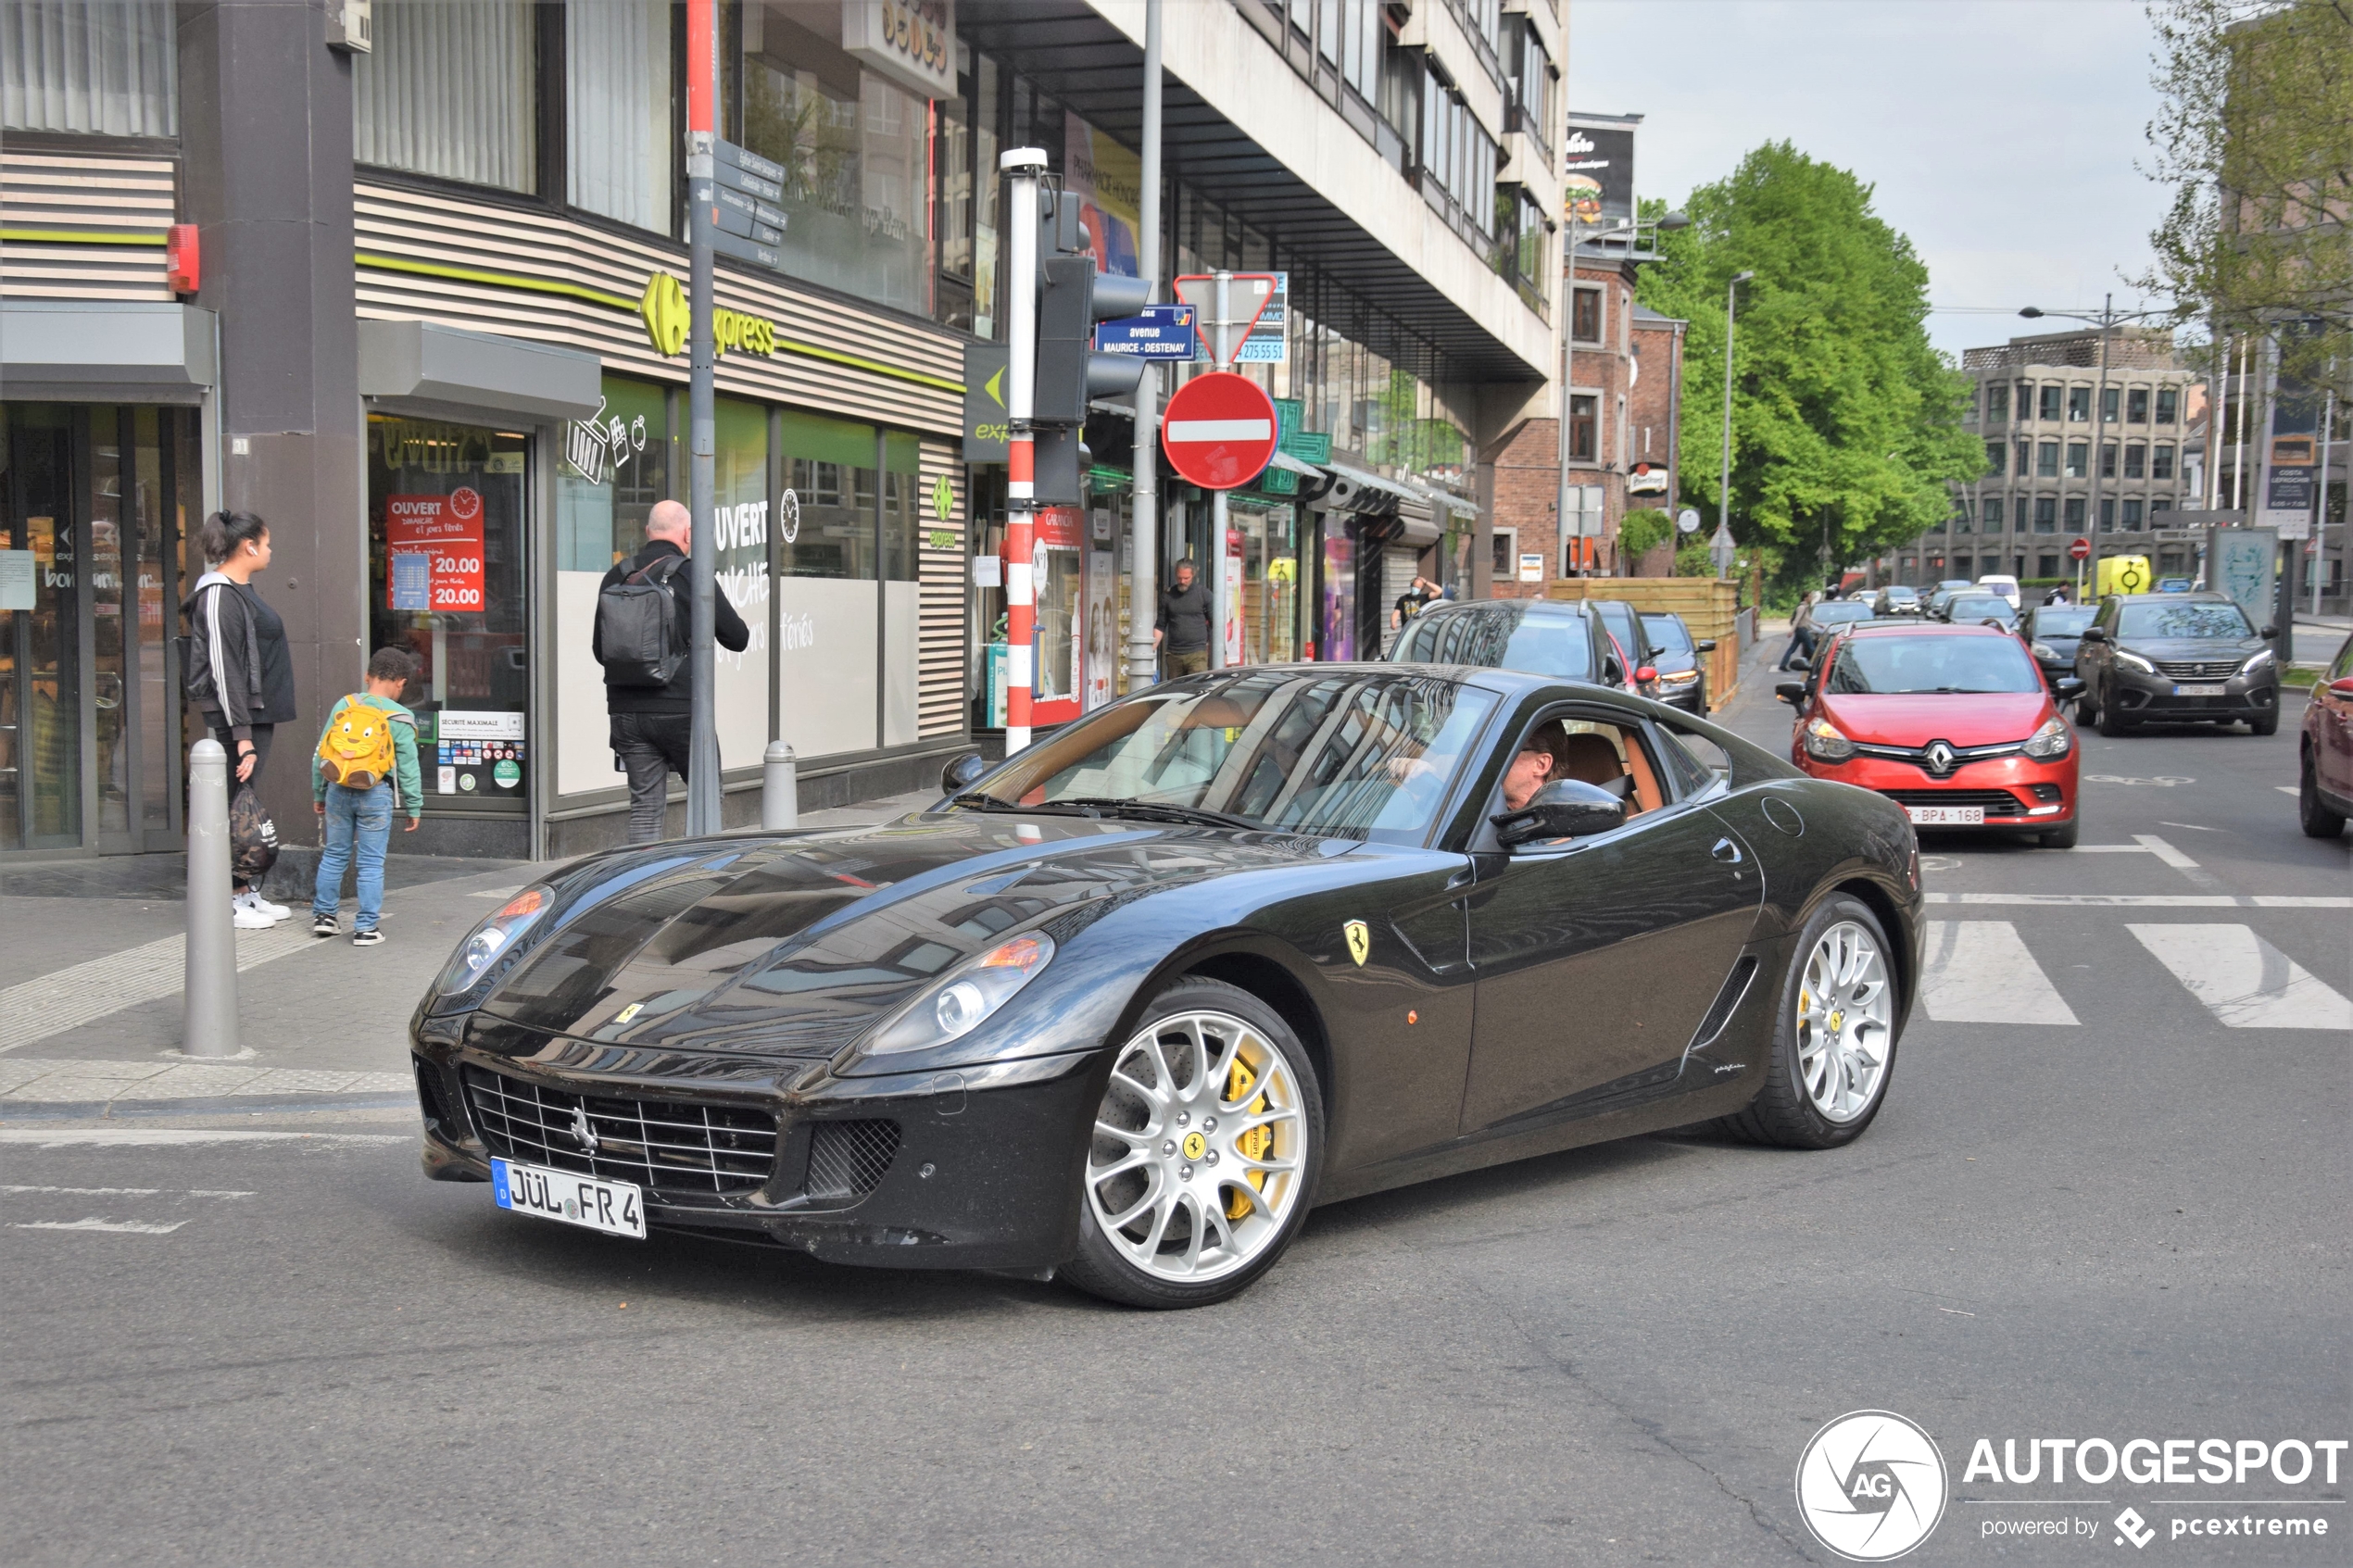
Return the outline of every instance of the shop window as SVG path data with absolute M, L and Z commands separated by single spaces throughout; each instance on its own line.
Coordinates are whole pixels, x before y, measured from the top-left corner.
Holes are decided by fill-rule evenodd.
M 880 578 L 878 507 L 880 482 L 874 426 L 796 412 L 783 415 L 786 484 L 792 495 L 780 525 L 779 554 L 782 576 L 876 581 Z
M 426 0 L 378 0 L 372 14 L 372 51 L 353 56 L 354 156 L 356 162 L 514 191 L 533 190 L 535 152 L 535 36 L 532 6 L 524 0 L 478 0 L 474 4 L 450 5 Z
M 0 130 L 124 136 L 177 136 L 176 16 L 170 0 L 11 0 L 0 17 Z
M 779 247 L 786 273 L 867 299 L 927 315 L 931 308 L 930 119 L 927 103 L 863 69 L 836 43 L 794 19 L 815 14 L 782 5 L 752 3 L 741 7 L 742 56 L 727 119 L 739 126 L 742 144 L 785 168 L 783 207 L 790 218 Z
M 672 67 L 672 6 L 667 0 L 575 0 L 566 7 L 564 83 L 567 105 L 567 200 L 575 207 L 665 234 L 672 231 L 673 153 L 679 143 L 673 125 Z
M 371 415 L 367 441 L 371 647 L 404 646 L 420 659 L 420 671 L 401 697 L 417 713 L 427 811 L 521 813 L 528 800 L 526 743 L 530 684 L 524 548 L 529 442 L 525 433 L 485 427 Z
M 670 496 L 670 445 L 666 394 L 661 386 L 609 375 L 603 382 L 601 408 L 591 420 L 567 422 L 563 430 L 563 459 L 558 466 L 556 547 L 558 571 L 601 572 L 645 545 L 644 524 L 653 503 Z

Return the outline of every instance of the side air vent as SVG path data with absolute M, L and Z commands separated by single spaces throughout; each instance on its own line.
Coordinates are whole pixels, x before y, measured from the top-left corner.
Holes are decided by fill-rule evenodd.
M 806 1189 L 811 1198 L 847 1198 L 864 1196 L 875 1189 L 891 1166 L 900 1144 L 900 1123 L 890 1119 L 820 1122 L 812 1125 Z
M 1703 1049 L 1711 1045 L 1725 1028 L 1743 999 L 1759 966 L 1757 959 L 1744 955 L 1736 963 L 1702 1022 L 1689 1048 L 1694 1051 Z

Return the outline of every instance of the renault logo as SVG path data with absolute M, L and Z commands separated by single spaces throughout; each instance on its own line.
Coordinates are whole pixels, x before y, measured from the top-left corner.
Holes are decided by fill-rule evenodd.
M 598 1150 L 599 1139 L 584 1107 L 575 1105 L 573 1114 L 573 1135 L 585 1151 L 592 1156 Z
M 1936 740 L 1929 744 L 1923 753 L 1925 767 L 1930 773 L 1941 775 L 1952 772 L 1956 763 L 1956 755 L 1953 747 L 1944 740 Z

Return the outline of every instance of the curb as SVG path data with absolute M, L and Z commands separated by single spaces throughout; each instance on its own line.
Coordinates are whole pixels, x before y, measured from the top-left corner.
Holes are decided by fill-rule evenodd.
M 340 1097 L 273 1096 L 85 1101 L 0 1101 L 0 1125 L 25 1121 L 120 1119 L 136 1116 L 207 1114 L 257 1114 L 273 1111 L 352 1110 L 415 1108 L 413 1092 Z

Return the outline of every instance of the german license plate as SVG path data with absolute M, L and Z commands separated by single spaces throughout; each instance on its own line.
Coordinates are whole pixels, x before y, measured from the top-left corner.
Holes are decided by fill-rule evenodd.
M 1982 825 L 1985 820 L 1982 807 L 1952 807 L 1907 806 L 1906 809 L 1911 822 L 1917 825 L 1939 826 L 1951 825 Z
M 2221 697 L 2228 695 L 2226 686 L 2220 684 L 2176 684 L 2172 695 L 2182 697 Z
M 602 1180 L 494 1157 L 491 1162 L 495 1200 L 503 1209 L 609 1234 L 644 1239 L 647 1235 L 640 1188 L 634 1184 Z

